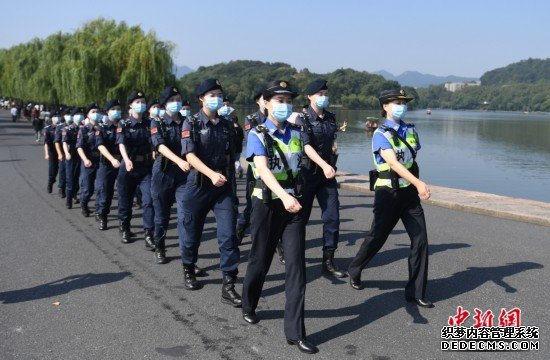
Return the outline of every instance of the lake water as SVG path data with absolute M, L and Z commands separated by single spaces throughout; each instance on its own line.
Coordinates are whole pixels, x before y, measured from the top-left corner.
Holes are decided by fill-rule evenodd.
M 550 202 L 550 114 L 495 112 L 433 110 L 431 116 L 420 110 L 409 112 L 406 120 L 415 124 L 419 133 L 422 148 L 417 158 L 421 171 L 421 178 L 429 184 L 536 200 Z M 345 119 L 348 123 L 347 131 L 339 133 L 339 153 L 338 168 L 342 171 L 363 174 L 374 168 L 371 152 L 372 133 L 365 131 L 364 124 L 366 116 L 378 116 L 377 112 L 370 112 L 355 110 L 336 110 L 337 119 L 341 124 Z M 239 109 L 238 114 L 241 120 L 244 113 L 251 113 L 250 109 Z

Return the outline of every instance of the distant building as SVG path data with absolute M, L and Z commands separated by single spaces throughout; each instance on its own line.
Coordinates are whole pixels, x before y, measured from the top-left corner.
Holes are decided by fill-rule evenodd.
M 448 91 L 453 92 L 464 89 L 465 87 L 474 86 L 480 86 L 481 82 L 479 81 L 475 81 L 470 82 L 457 82 L 445 83 L 444 88 Z

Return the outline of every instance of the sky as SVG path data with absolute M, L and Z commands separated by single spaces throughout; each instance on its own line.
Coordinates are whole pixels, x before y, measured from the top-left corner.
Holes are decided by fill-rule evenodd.
M 409 70 L 442 76 L 453 75 L 472 77 L 480 77 L 484 72 L 528 58 L 550 58 L 550 1 L 546 0 L 437 0 L 392 0 L 319 0 L 315 1 L 295 0 L 260 1 L 246 0 L 221 1 L 217 0 L 195 1 L 89 0 L 23 0 L 2 5 L 0 12 L 0 48 L 7 48 L 36 38 L 45 38 L 55 32 L 73 32 L 88 21 L 100 17 L 125 22 L 129 25 L 140 25 L 146 32 L 155 31 L 159 40 L 172 42 L 176 46 L 173 55 L 175 64 L 196 68 L 234 60 L 255 60 L 287 63 L 300 70 L 306 68 L 313 72 L 327 73 L 343 67 L 372 72 L 384 69 L 396 75 Z

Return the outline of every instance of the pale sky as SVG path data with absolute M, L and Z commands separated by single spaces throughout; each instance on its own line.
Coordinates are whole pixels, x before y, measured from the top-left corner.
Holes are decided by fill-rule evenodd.
M 44 38 L 55 32 L 72 32 L 87 21 L 100 17 L 122 21 L 130 25 L 141 25 L 145 31 L 154 30 L 160 40 L 173 42 L 177 47 L 173 55 L 176 64 L 195 68 L 238 59 L 286 62 L 300 70 L 307 67 L 310 71 L 325 73 L 340 68 L 349 68 L 372 72 L 384 69 L 397 75 L 407 70 L 411 70 L 438 75 L 452 75 L 479 77 L 486 71 L 528 58 L 550 58 L 550 1 L 540 0 L 462 0 L 456 1 L 432 0 L 418 1 L 356 0 L 327 1 L 280 0 L 269 2 L 247 0 L 221 1 L 175 1 L 169 2 L 96 0 L 92 1 L 26 0 L 10 2 L 2 5 L 0 27 L 0 48 L 7 48 L 35 37 Z

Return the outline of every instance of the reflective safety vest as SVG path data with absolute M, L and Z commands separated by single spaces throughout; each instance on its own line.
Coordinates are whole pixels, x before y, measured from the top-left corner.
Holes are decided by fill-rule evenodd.
M 287 144 L 273 135 L 276 130 L 269 130 L 266 126 L 258 125 L 248 135 L 257 136 L 267 151 L 268 167 L 274 176 L 288 193 L 293 193 L 294 189 L 288 186 L 287 180 L 290 181 L 298 176 L 303 156 L 303 143 L 301 139 L 301 131 L 291 125 L 291 134 L 290 139 Z M 294 177 L 290 180 L 279 152 L 276 147 L 280 149 L 284 156 L 288 164 L 289 169 Z M 255 180 L 261 179 L 259 173 L 253 161 L 249 161 Z M 262 200 L 262 190 L 255 187 L 251 195 L 256 197 Z M 272 192 L 272 199 L 278 198 L 276 194 Z
M 396 154 L 397 160 L 406 168 L 410 170 L 414 163 L 414 155 L 403 141 L 393 134 L 392 130 L 385 126 L 381 126 L 375 131 L 380 133 L 388 140 Z M 418 144 L 418 137 L 413 124 L 407 124 L 406 136 L 404 139 L 414 150 Z M 373 157 L 376 168 L 379 173 L 385 172 L 389 172 L 391 169 L 387 163 L 383 161 L 379 163 L 374 152 Z M 391 179 L 378 178 L 374 187 L 387 187 L 392 188 Z M 399 178 L 399 187 L 402 188 L 409 186 L 410 182 L 400 177 Z

